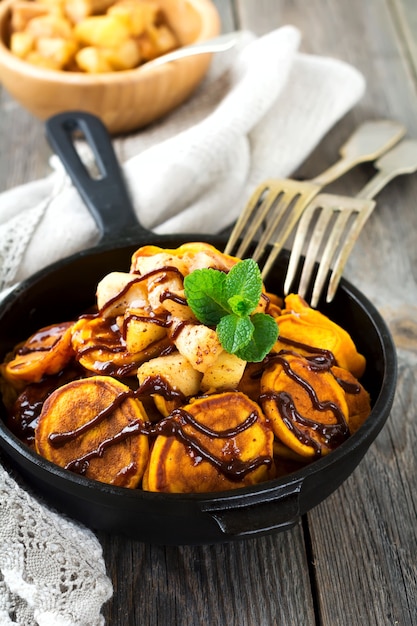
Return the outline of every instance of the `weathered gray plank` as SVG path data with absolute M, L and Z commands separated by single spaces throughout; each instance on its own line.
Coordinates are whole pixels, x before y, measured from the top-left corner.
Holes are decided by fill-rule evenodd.
M 356 247 L 346 270 L 347 276 L 375 301 L 390 325 L 400 352 L 400 374 L 396 400 L 390 421 L 352 477 L 329 499 L 308 515 L 317 587 L 320 624 L 332 626 L 351 624 L 416 624 L 416 543 L 415 524 L 417 504 L 415 446 L 417 400 L 415 394 L 415 377 L 417 334 L 417 279 L 416 270 L 417 218 L 414 199 L 417 193 L 416 177 L 394 181 L 379 197 L 377 209 L 368 223 Z M 351 63 L 364 73 L 367 83 L 367 91 L 362 101 L 330 134 L 300 170 L 299 176 L 312 176 L 336 159 L 336 149 L 358 122 L 369 118 L 392 117 L 404 122 L 413 136 L 417 137 L 417 111 L 416 90 L 410 63 L 409 39 L 402 35 L 400 21 L 392 21 L 392 5 L 378 0 L 365 2 L 325 3 L 318 0 L 285 2 L 261 0 L 255 4 L 247 0 L 239 0 L 239 16 L 243 24 L 250 24 L 260 34 L 270 29 L 271 22 L 264 17 L 274 10 L 282 24 L 293 23 L 303 32 L 302 50 L 312 53 L 333 56 Z M 348 193 L 357 192 L 374 170 L 367 165 L 332 187 Z M 409 18 L 416 13 L 416 5 L 403 3 Z
M 323 625 L 342 626 L 349 624 L 362 624 L 380 626 L 391 624 L 406 624 L 412 626 L 417 624 L 417 571 L 415 521 L 417 516 L 416 479 L 417 463 L 414 450 L 417 433 L 417 426 L 415 418 L 417 352 L 412 369 L 408 355 L 400 360 L 398 392 L 389 422 L 364 460 L 341 489 L 309 515 L 320 610 Z
M 417 76 L 417 5 L 414 0 L 391 0 L 393 18 L 397 25 L 399 37 L 404 43 L 405 53 L 409 55 L 413 73 L 415 79 Z
M 41 178 L 49 172 L 48 159 L 50 154 L 50 150 L 45 139 L 43 124 L 21 108 L 7 93 L 0 83 L 0 136 L 1 140 L 0 159 L 0 190 L 2 191 L 27 182 Z
M 180 547 L 167 547 L 149 546 L 119 538 L 109 538 L 100 535 L 109 569 L 115 583 L 115 596 L 105 609 L 108 624 L 123 626 L 142 624 L 149 626 L 164 626 L 168 624 L 186 626 L 263 626 L 296 624 L 300 626 L 310 626 L 315 623 L 314 612 L 310 589 L 308 566 L 305 555 L 301 523 L 289 532 L 237 543 L 212 546 Z

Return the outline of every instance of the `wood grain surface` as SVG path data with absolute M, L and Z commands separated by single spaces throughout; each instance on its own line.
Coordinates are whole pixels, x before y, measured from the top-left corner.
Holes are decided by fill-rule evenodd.
M 388 322 L 397 346 L 399 366 L 397 391 L 390 419 L 362 462 L 340 489 L 303 518 L 293 530 L 256 539 L 215 546 L 181 547 L 148 546 L 136 541 L 99 533 L 107 566 L 114 585 L 114 595 L 104 608 L 105 623 L 112 626 L 311 626 L 417 626 L 417 175 L 397 179 L 378 195 L 377 207 L 358 241 L 344 274 L 372 300 Z M 417 138 L 417 3 L 413 0 L 351 0 L 347 2 L 327 2 L 317 0 L 216 0 L 225 31 L 243 27 L 261 35 L 283 24 L 294 24 L 302 33 L 301 51 L 338 58 L 355 66 L 364 74 L 368 88 L 362 100 L 324 139 L 295 175 L 302 177 L 313 176 L 336 160 L 339 147 L 359 123 L 368 119 L 393 118 L 405 123 L 410 137 Z M 45 140 L 43 126 L 13 102 L 0 85 L 0 191 L 45 175 L 49 171 L 48 160 L 50 152 Z M 333 191 L 355 194 L 373 174 L 372 165 L 362 166 L 331 187 Z

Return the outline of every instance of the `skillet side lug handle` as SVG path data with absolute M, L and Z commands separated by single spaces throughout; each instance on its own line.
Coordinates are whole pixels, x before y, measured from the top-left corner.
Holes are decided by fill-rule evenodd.
M 227 504 L 221 500 L 202 504 L 202 510 L 214 519 L 222 532 L 226 536 L 237 538 L 249 537 L 276 531 L 285 531 L 295 526 L 300 517 L 300 497 L 303 481 L 299 480 L 280 487 L 278 493 L 273 491 L 269 493 L 256 494 L 251 497 L 244 494 L 238 494 L 229 498 Z
M 94 115 L 81 111 L 70 111 L 55 115 L 46 121 L 45 126 L 47 138 L 52 148 L 61 160 L 71 180 L 78 191 L 97 225 L 101 234 L 101 241 L 109 241 L 116 240 L 121 236 L 129 237 L 133 230 L 135 233 L 139 226 L 120 166 L 117 160 L 109 133 L 101 120 Z M 97 177 L 92 176 L 80 156 L 75 146 L 77 137 L 84 139 L 89 147 L 94 158 L 98 173 Z

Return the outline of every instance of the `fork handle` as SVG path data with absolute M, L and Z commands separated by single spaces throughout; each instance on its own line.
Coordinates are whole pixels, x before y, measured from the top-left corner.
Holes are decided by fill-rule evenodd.
M 364 123 L 354 132 L 340 150 L 341 157 L 336 163 L 319 175 L 310 181 L 311 182 L 318 185 L 322 188 L 339 178 L 358 164 L 367 161 L 372 161 L 394 146 L 404 135 L 406 129 L 401 123 L 391 120 L 379 120 Z
M 392 179 L 401 174 L 411 174 L 417 170 L 417 140 L 404 140 L 376 162 L 375 165 L 378 171 L 374 176 L 357 195 L 359 198 L 371 199 L 375 197 L 383 187 L 387 185 Z

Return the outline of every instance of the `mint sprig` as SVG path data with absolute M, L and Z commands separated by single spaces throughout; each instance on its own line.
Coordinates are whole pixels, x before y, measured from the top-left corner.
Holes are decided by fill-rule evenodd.
M 221 271 L 211 268 L 195 270 L 184 278 L 184 290 L 188 304 L 199 321 L 208 326 L 215 327 L 222 347 L 228 352 L 236 355 L 244 360 L 254 362 L 262 361 L 271 349 L 278 337 L 279 331 L 277 323 L 270 315 L 262 313 L 253 313 L 257 307 L 262 293 L 262 277 L 257 263 L 251 259 L 246 259 L 235 264 L 227 274 Z

